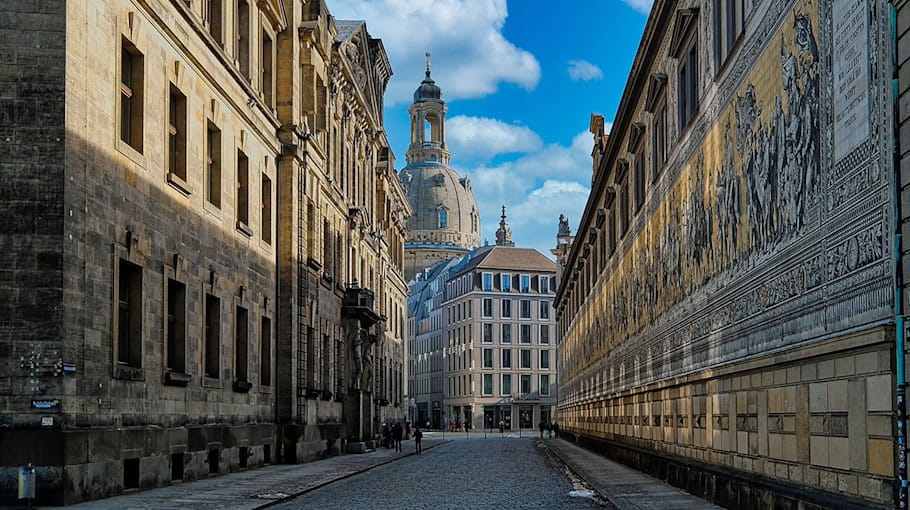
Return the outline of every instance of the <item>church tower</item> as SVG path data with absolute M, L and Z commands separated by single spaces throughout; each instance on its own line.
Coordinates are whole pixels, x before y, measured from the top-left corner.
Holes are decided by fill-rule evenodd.
M 440 261 L 462 256 L 480 245 L 480 218 L 469 179 L 460 176 L 449 167 L 451 156 L 445 141 L 445 123 L 446 105 L 442 98 L 442 90 L 431 77 L 430 61 L 428 52 L 425 77 L 414 93 L 414 100 L 409 109 L 411 124 L 409 149 L 406 153 L 407 166 L 398 174 L 412 206 L 412 215 L 408 221 L 408 238 L 404 247 L 405 278 L 409 279 Z

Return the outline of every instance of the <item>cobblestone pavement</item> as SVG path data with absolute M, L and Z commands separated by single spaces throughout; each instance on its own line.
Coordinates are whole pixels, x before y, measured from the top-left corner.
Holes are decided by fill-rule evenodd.
M 396 463 L 415 453 L 413 441 L 405 441 L 402 454 L 382 447 L 374 452 L 363 454 L 350 454 L 297 465 L 275 465 L 147 490 L 84 503 L 67 507 L 82 510 L 106 510 L 139 509 L 171 510 L 182 509 L 207 510 L 223 509 L 250 510 L 264 507 L 287 498 L 388 463 Z M 424 438 L 425 448 L 438 445 L 442 442 L 432 437 Z
M 485 438 L 480 434 L 471 434 L 469 440 L 463 435 L 446 433 L 448 442 L 421 455 L 410 456 L 397 462 L 381 466 L 362 474 L 345 479 L 313 491 L 273 508 L 282 509 L 396 509 L 466 509 L 470 508 L 513 509 L 592 509 L 601 507 L 590 498 L 569 497 L 570 491 L 581 488 L 571 480 L 562 464 L 555 461 L 540 447 L 535 439 L 492 436 Z

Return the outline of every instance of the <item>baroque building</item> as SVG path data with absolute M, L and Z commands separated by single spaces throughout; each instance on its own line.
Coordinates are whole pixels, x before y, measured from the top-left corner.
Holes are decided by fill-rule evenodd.
M 380 40 L 370 37 L 363 22 L 334 21 L 323 1 L 107 0 L 87 3 L 60 2 L 28 7 L 29 15 L 12 16 L 14 37 L 0 39 L 0 51 L 30 64 L 3 67 L 0 80 L 9 94 L 0 99 L 7 134 L 0 165 L 0 207 L 11 219 L 0 228 L 4 249 L 0 290 L 0 504 L 15 503 L 16 468 L 30 463 L 37 469 L 39 505 L 69 503 L 279 462 L 298 462 L 337 452 L 343 443 L 353 451 L 368 449 L 380 419 L 404 415 L 406 284 L 403 275 L 403 246 L 410 209 L 382 126 L 382 98 L 391 70 Z
M 480 217 L 468 177 L 460 177 L 449 165 L 451 157 L 445 138 L 445 116 L 447 108 L 442 98 L 442 90 L 431 77 L 428 53 L 426 76 L 414 93 L 414 100 L 409 109 L 411 130 L 410 143 L 406 156 L 407 164 L 399 174 L 411 205 L 412 213 L 407 223 L 408 233 L 405 245 L 405 276 L 409 281 L 417 274 L 441 261 L 463 256 L 480 245 Z
M 781 507 L 806 504 L 835 507 L 890 506 L 906 492 L 896 490 L 895 473 L 904 478 L 905 467 L 896 463 L 895 412 L 903 426 L 903 331 L 901 275 L 895 240 L 896 182 L 893 154 L 889 4 L 883 1 L 657 0 L 654 6 L 608 139 L 595 118 L 594 182 L 557 294 L 561 385 L 558 417 L 563 430 L 580 436 L 580 442 L 729 508 Z

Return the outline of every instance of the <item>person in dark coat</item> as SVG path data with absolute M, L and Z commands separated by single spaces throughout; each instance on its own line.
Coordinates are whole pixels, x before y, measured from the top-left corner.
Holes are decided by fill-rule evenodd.
M 383 423 L 381 428 L 382 446 L 388 448 L 392 448 L 391 441 L 391 430 L 387 423 Z
M 417 455 L 422 452 L 422 438 L 423 434 L 419 427 L 415 427 L 414 432 L 415 443 Z
M 558 438 L 559 436 L 559 427 L 558 422 L 554 422 L 553 425 L 553 431 L 556 437 Z
M 392 429 L 392 438 L 394 442 L 395 448 L 397 452 L 402 452 L 402 446 L 403 428 L 400 422 L 396 422 Z
M 540 434 L 540 439 L 544 439 L 544 431 L 546 430 L 546 426 L 545 421 L 541 420 L 538 425 Z

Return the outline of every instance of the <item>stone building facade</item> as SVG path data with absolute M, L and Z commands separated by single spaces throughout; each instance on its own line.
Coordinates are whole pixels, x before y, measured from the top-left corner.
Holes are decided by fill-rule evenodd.
M 379 417 L 398 414 L 405 374 L 403 244 L 409 209 L 382 126 L 382 94 L 391 71 L 380 41 L 369 36 L 362 22 L 334 22 L 323 1 L 109 1 L 14 4 L 10 19 L 16 36 L 0 39 L 0 51 L 16 59 L 0 71 L 3 129 L 0 206 L 13 220 L 0 227 L 4 249 L 0 285 L 0 426 L 4 453 L 0 458 L 0 504 L 15 502 L 16 467 L 31 463 L 37 467 L 39 503 L 69 503 L 284 461 L 302 461 L 337 447 L 336 438 L 357 445 L 372 438 Z
M 449 271 L 442 308 L 445 331 L 444 377 L 446 382 L 444 425 L 453 423 L 459 428 L 497 428 L 501 420 L 507 430 L 535 428 L 541 420 L 548 422 L 552 419 L 556 398 L 556 364 L 555 315 L 552 311 L 556 287 L 556 264 L 535 250 L 514 247 L 504 211 L 497 234 L 497 245 L 478 248 Z
M 904 337 L 896 290 L 895 216 L 889 4 L 881 1 L 824 0 L 816 1 L 657 0 L 651 14 L 609 137 L 595 131 L 594 185 L 569 256 L 556 301 L 560 343 L 560 424 L 592 447 L 730 508 L 786 507 L 799 503 L 841 508 L 894 505 L 896 465 L 895 415 L 900 401 L 895 369 L 903 365 L 903 343 L 895 356 L 895 340 Z
M 406 155 L 407 165 L 399 174 L 411 205 L 412 214 L 408 221 L 408 234 L 405 246 L 405 275 L 408 281 L 417 274 L 444 260 L 461 257 L 480 245 L 480 217 L 468 177 L 460 177 L 449 165 L 451 157 L 445 138 L 445 116 L 447 108 L 442 98 L 442 90 L 431 77 L 428 53 L 426 76 L 414 94 L 414 101 L 409 109 L 411 117 L 411 141 Z
M 408 395 L 412 401 L 410 417 L 411 421 L 423 427 L 429 422 L 431 428 L 437 429 L 442 426 L 445 378 L 445 326 L 442 307 L 449 270 L 459 264 L 460 259 L 454 258 L 439 263 L 419 274 L 410 283 L 410 291 L 408 301 L 408 317 L 410 328 L 408 339 Z

